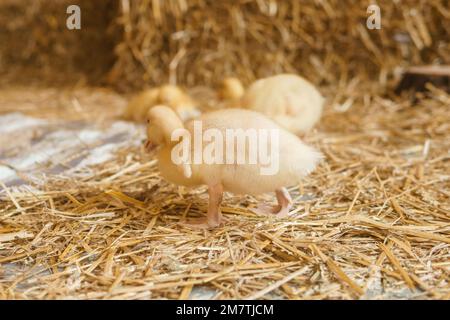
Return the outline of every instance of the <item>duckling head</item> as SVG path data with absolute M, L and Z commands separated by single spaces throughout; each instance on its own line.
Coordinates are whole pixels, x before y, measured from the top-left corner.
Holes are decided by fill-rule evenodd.
M 149 110 L 147 116 L 147 141 L 145 145 L 146 149 L 150 152 L 157 148 L 160 149 L 159 156 L 159 160 L 164 159 L 164 155 L 169 151 L 170 151 L 175 143 L 172 139 L 172 134 L 179 129 L 185 129 L 182 121 L 174 110 L 164 105 L 157 105 Z M 187 160 L 183 160 L 182 162 L 177 164 L 177 165 L 181 170 L 184 177 L 188 179 L 192 176 L 192 168 Z M 172 166 L 173 162 L 171 159 L 165 159 L 165 165 Z
M 151 108 L 150 109 L 147 114 L 147 138 L 146 147 L 148 151 L 151 151 L 157 147 L 171 144 L 171 136 L 174 130 L 184 128 L 183 124 L 181 120 L 174 110 L 164 105 L 158 105 Z

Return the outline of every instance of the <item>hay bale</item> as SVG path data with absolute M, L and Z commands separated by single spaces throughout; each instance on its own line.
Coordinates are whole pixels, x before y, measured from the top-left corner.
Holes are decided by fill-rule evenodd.
M 22 82 L 30 77 L 38 78 L 41 82 L 44 78 L 55 80 L 79 79 L 85 76 L 88 80 L 100 78 L 111 67 L 115 59 L 113 48 L 118 34 L 117 29 L 113 27 L 112 20 L 117 14 L 118 2 L 114 0 L 95 2 L 87 0 L 71 0 L 53 1 L 39 0 L 35 1 L 19 0 L 8 0 L 0 2 L 0 42 L 8 44 L 0 47 L 0 72 L 9 74 L 12 81 Z M 81 30 L 69 30 L 66 26 L 66 20 L 68 16 L 66 12 L 68 5 L 79 5 L 81 12 Z
M 381 85 L 386 85 L 396 67 L 424 63 L 448 63 L 450 55 L 448 42 L 450 31 L 444 25 L 450 14 L 441 0 L 392 2 L 387 0 L 378 1 L 381 11 L 381 29 L 370 30 L 366 27 L 367 11 L 370 1 L 343 1 L 333 0 L 316 2 L 306 1 L 239 0 L 225 1 L 200 0 L 152 1 L 139 0 L 135 1 L 123 0 L 121 4 L 121 16 L 119 20 L 125 35 L 123 40 L 117 47 L 118 58 L 110 78 L 113 83 L 121 79 L 123 83 L 138 86 L 168 82 L 191 85 L 204 83 L 211 84 L 228 75 L 237 75 L 246 82 L 280 72 L 297 72 L 307 75 L 313 82 L 334 83 L 347 80 L 355 75 L 381 80 Z

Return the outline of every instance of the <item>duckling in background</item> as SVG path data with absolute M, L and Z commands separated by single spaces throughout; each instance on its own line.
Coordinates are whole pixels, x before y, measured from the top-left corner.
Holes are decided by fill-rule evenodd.
M 171 108 L 177 113 L 183 122 L 200 116 L 201 112 L 197 109 L 197 105 L 191 97 L 178 86 L 170 85 L 165 85 L 160 88 L 158 104 L 169 106 Z
M 222 81 L 222 85 L 218 93 L 219 98 L 226 101 L 229 107 L 236 108 L 240 107 L 240 101 L 243 96 L 245 92 L 244 87 L 242 83 L 238 78 L 234 77 L 227 77 Z
M 148 89 L 143 91 L 131 99 L 124 114 L 124 119 L 140 122 L 145 122 L 147 113 L 149 109 L 156 105 L 163 104 L 173 109 L 180 117 L 184 121 L 197 117 L 201 114 L 192 98 L 180 88 L 178 86 L 170 85 L 164 85 L 158 88 Z
M 304 133 L 309 130 L 317 123 L 320 118 L 325 100 L 318 90 L 307 80 L 297 75 L 291 74 L 281 74 L 274 76 L 261 79 L 254 82 L 248 89 L 241 99 L 242 108 L 258 111 L 264 114 L 288 130 L 296 134 Z
M 146 149 L 150 151 L 158 147 L 157 155 L 160 172 L 163 178 L 177 185 L 192 186 L 204 185 L 208 186 L 209 204 L 206 218 L 196 219 L 185 224 L 192 227 L 203 228 L 211 228 L 219 226 L 223 220 L 220 209 L 223 192 L 227 191 L 237 194 L 246 194 L 255 195 L 275 191 L 278 205 L 274 208 L 264 205 L 259 206 L 253 211 L 258 214 L 273 215 L 280 217 L 287 216 L 292 205 L 292 201 L 285 187 L 298 184 L 304 177 L 314 170 L 322 155 L 311 147 L 306 145 L 295 135 L 282 128 L 276 123 L 260 113 L 249 110 L 239 109 L 224 109 L 206 113 L 197 119 L 187 122 L 185 126 L 174 110 L 166 106 L 155 106 L 149 110 L 147 117 L 148 121 Z M 264 129 L 278 131 L 278 140 L 266 139 L 267 149 L 274 150 L 276 144 L 278 165 L 277 171 L 272 174 L 261 174 L 262 163 L 249 164 L 236 161 L 239 156 L 233 155 L 234 162 L 226 162 L 208 164 L 204 161 L 198 163 L 187 160 L 180 163 L 173 161 L 174 148 L 180 144 L 186 142 L 182 136 L 181 141 L 172 141 L 172 133 L 176 130 L 186 130 L 190 139 L 196 135 L 195 128 L 200 122 L 203 136 L 208 129 L 213 129 L 224 137 L 229 130 L 257 130 Z M 196 150 L 196 142 L 189 141 L 190 156 L 194 159 L 196 154 L 204 154 L 203 150 Z M 249 159 L 250 140 L 244 142 L 246 146 L 246 159 Z M 233 146 L 232 152 L 236 152 L 235 144 Z M 230 156 L 224 151 L 225 157 Z
M 128 104 L 123 116 L 124 119 L 137 122 L 144 122 L 146 115 L 148 111 L 152 106 L 156 105 L 159 99 L 159 88 L 155 88 L 151 89 L 147 89 L 132 98 Z

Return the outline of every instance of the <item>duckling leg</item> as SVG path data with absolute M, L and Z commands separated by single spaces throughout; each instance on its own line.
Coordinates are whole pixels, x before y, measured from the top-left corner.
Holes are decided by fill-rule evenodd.
M 187 223 L 183 223 L 183 225 L 193 228 L 200 229 L 204 229 L 213 228 L 219 226 L 222 221 L 222 216 L 220 208 L 220 205 L 222 201 L 223 195 L 223 186 L 220 184 L 208 187 L 209 199 L 209 203 L 207 215 L 205 218 L 189 219 Z
M 273 215 L 280 218 L 288 216 L 290 208 L 292 207 L 292 200 L 286 188 L 282 188 L 275 191 L 278 204 L 277 206 L 271 206 L 263 204 L 258 206 L 257 208 L 253 210 L 256 214 L 261 215 Z
M 278 208 L 280 209 L 275 215 L 278 217 L 287 217 L 292 206 L 292 200 L 289 193 L 286 188 L 276 189 L 276 195 L 278 203 Z

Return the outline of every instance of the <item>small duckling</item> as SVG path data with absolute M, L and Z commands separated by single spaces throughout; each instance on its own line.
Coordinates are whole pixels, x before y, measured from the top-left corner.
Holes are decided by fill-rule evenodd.
M 297 184 L 316 167 L 322 156 L 319 152 L 303 143 L 298 137 L 282 128 L 277 124 L 265 116 L 255 111 L 240 109 L 225 109 L 214 111 L 204 114 L 197 119 L 189 121 L 185 125 L 173 110 L 166 106 L 155 106 L 149 110 L 147 117 L 148 126 L 146 147 L 149 152 L 158 147 L 157 155 L 159 168 L 162 177 L 171 182 L 178 185 L 191 186 L 208 185 L 209 204 L 206 218 L 197 219 L 187 223 L 189 227 L 204 228 L 211 228 L 219 226 L 223 220 L 220 209 L 223 192 L 227 191 L 237 194 L 245 194 L 256 195 L 274 191 L 279 205 L 273 208 L 265 205 L 259 206 L 253 211 L 258 214 L 273 215 L 280 217 L 287 216 L 292 205 L 292 201 L 285 187 Z M 199 151 L 195 139 L 200 124 L 200 131 L 203 135 L 214 130 L 215 136 L 228 137 L 226 132 L 245 132 L 245 130 L 255 130 L 260 132 L 265 130 L 278 133 L 278 139 L 268 140 L 260 140 L 257 145 L 261 148 L 261 144 L 266 144 L 267 149 L 278 151 L 270 156 L 271 161 L 276 158 L 278 162 L 278 170 L 270 174 L 261 174 L 263 165 L 261 161 L 254 163 L 238 161 L 239 155 L 232 155 L 232 162 L 228 161 L 229 153 L 224 152 L 227 161 L 211 163 L 204 161 L 196 162 L 195 157 L 200 154 L 204 154 L 209 145 Z M 186 142 L 190 153 L 190 159 L 180 162 L 174 161 L 173 155 L 177 148 Z M 172 141 L 172 133 L 185 130 L 188 134 L 177 141 Z M 245 140 L 245 159 L 249 159 L 251 140 Z M 231 152 L 235 154 L 238 148 L 234 143 Z M 230 140 L 226 140 L 221 146 L 227 144 Z M 194 136 L 194 142 L 190 141 Z
M 126 109 L 123 115 L 123 118 L 130 121 L 140 122 L 144 122 L 147 113 L 150 108 L 158 103 L 159 99 L 159 88 L 154 88 L 152 89 L 147 89 L 132 98 L 128 104 Z
M 248 89 L 241 100 L 242 108 L 258 111 L 266 115 L 285 128 L 296 134 L 304 133 L 309 130 L 317 123 L 320 118 L 325 100 L 318 90 L 307 80 L 297 75 L 291 74 L 281 74 L 274 76 L 261 79 L 254 82 Z
M 125 119 L 137 122 L 145 122 L 147 112 L 152 107 L 161 104 L 168 106 L 178 113 L 181 119 L 184 121 L 197 117 L 201 114 L 192 98 L 180 88 L 178 86 L 170 85 L 164 85 L 158 88 L 148 89 L 143 91 L 135 97 L 131 99 L 124 114 Z
M 192 98 L 178 86 L 170 85 L 164 85 L 160 87 L 159 98 L 158 104 L 169 106 L 171 108 L 179 115 L 183 122 L 197 117 L 201 114 L 197 108 L 196 104 Z

